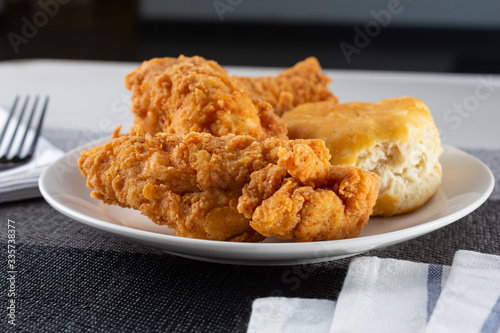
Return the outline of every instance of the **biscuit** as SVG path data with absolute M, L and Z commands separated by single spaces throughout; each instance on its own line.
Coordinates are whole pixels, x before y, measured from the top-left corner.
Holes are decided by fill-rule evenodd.
M 379 175 L 380 189 L 373 215 L 390 216 L 414 211 L 423 205 L 436 191 L 441 183 L 442 171 L 439 160 L 442 150 L 438 131 L 427 106 L 417 98 L 409 97 L 384 99 L 377 103 L 366 103 L 356 102 L 341 104 L 325 102 L 303 104 L 284 114 L 283 119 L 288 127 L 288 134 L 291 139 L 322 138 L 331 153 L 331 164 L 353 165 L 375 173 Z

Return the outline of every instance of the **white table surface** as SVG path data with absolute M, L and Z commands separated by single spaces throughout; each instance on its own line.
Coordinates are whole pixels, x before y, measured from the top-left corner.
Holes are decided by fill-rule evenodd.
M 363 71 L 333 70 L 324 70 L 334 81 L 331 85 L 331 89 L 339 98 L 341 102 L 357 101 L 373 102 L 387 98 L 406 95 L 420 98 L 429 106 L 443 139 L 443 143 L 463 148 L 471 148 L 500 149 L 500 75 L 474 74 L 465 75 Z M 129 110 L 130 94 L 124 87 L 123 82 L 125 75 L 137 67 L 139 63 L 51 60 L 0 61 L 0 107 L 9 108 L 17 94 L 50 95 L 51 99 L 49 111 L 44 125 L 48 128 L 78 129 L 109 132 L 121 124 L 127 129 L 133 121 Z M 273 68 L 232 67 L 224 66 L 232 74 L 253 76 L 272 75 L 283 69 Z

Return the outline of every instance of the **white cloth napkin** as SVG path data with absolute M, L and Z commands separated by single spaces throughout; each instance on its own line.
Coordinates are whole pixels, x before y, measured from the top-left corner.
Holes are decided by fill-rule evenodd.
M 374 257 L 355 258 L 350 265 L 343 287 L 337 302 L 337 307 L 330 332 L 334 333 L 341 332 L 423 332 L 440 295 L 443 283 L 446 279 L 449 271 L 449 266 L 434 265 L 391 259 L 382 259 Z
M 489 255 L 466 251 L 457 251 L 451 267 L 447 266 L 418 263 L 400 260 L 371 257 L 363 257 L 352 259 L 343 287 L 336 303 L 332 318 L 331 310 L 321 309 L 321 300 L 314 300 L 314 305 L 305 305 L 315 309 L 311 313 L 314 322 L 323 322 L 321 326 L 313 326 L 306 320 L 300 322 L 294 314 L 303 311 L 304 306 L 299 299 L 275 298 L 256 299 L 254 303 L 248 331 L 254 333 L 271 331 L 276 332 L 369 332 L 460 332 L 500 333 L 500 256 Z M 330 318 L 317 318 L 324 315 Z M 330 320 L 331 326 L 325 328 Z M 262 311 L 263 303 L 266 307 Z
M 297 333 L 306 331 L 315 332 L 327 332 L 331 326 L 335 306 L 335 302 L 329 300 L 273 297 L 257 299 L 253 302 L 251 317 L 248 328 L 248 333 L 267 333 L 284 332 Z
M 0 203 L 5 202 L 37 197 L 41 195 L 38 187 L 38 179 L 44 169 L 53 162 L 63 155 L 63 152 L 42 137 L 40 137 L 35 153 L 34 158 L 28 163 L 12 169 L 0 171 Z M 0 129 L 2 129 L 6 121 L 8 113 L 0 107 Z M 18 119 L 12 119 L 6 136 L 8 139 Z M 5 147 L 10 143 L 5 138 L 0 147 L 0 155 L 3 155 Z M 15 141 L 11 152 L 16 152 L 16 147 L 19 146 L 21 140 L 19 138 Z M 27 138 L 27 142 L 31 142 L 34 131 L 30 130 Z M 21 124 L 19 129 L 20 133 L 24 133 L 25 127 Z
M 470 332 L 493 333 L 500 332 L 500 257 L 468 251 L 458 251 L 455 255 L 449 277 L 426 329 L 425 333 L 444 332 Z

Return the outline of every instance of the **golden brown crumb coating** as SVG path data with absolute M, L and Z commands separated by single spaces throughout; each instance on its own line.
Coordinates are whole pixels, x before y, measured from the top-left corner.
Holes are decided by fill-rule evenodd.
M 192 132 L 205 132 L 217 136 L 222 136 L 230 134 L 248 135 L 260 140 L 272 137 L 286 138 L 286 127 L 281 119 L 275 115 L 271 105 L 259 99 L 252 98 L 239 81 L 230 79 L 227 72 L 215 62 L 197 56 L 193 57 L 180 56 L 179 58 L 157 58 L 144 62 L 135 70 L 125 77 L 125 86 L 132 91 L 132 111 L 135 116 L 135 122 L 151 134 L 162 132 L 173 134 L 186 134 Z
M 306 103 L 324 101 L 328 100 L 335 103 L 339 101 L 327 86 L 332 80 L 325 74 L 321 74 L 322 69 L 318 61 L 315 57 L 309 57 L 274 77 L 247 77 L 235 76 L 231 77 L 243 83 L 252 96 L 263 100 L 270 103 L 273 107 L 276 114 L 281 115 L 285 112 L 292 109 L 301 104 Z
M 187 237 L 220 240 L 230 240 L 237 237 L 242 241 L 255 239 L 255 232 L 249 227 L 248 220 L 236 211 L 237 200 L 250 172 L 254 159 L 240 160 L 242 164 L 238 168 L 230 167 L 236 156 L 231 156 L 228 149 L 248 147 L 255 140 L 248 136 L 228 137 L 219 140 L 207 133 L 192 133 L 184 136 L 158 133 L 155 137 L 145 133 L 137 126 L 131 130 L 131 134 L 114 138 L 103 145 L 83 152 L 79 161 L 79 166 L 83 174 L 87 179 L 87 185 L 94 190 L 91 196 L 107 203 L 137 209 L 154 222 L 174 229 L 177 235 Z M 261 236 L 255 240 L 263 240 Z
M 274 137 L 260 142 L 249 136 L 230 135 L 222 137 L 215 137 L 208 133 L 192 133 L 185 135 L 176 135 L 161 133 L 151 136 L 136 125 L 129 135 L 118 136 L 101 146 L 82 152 L 79 164 L 82 175 L 87 178 L 87 186 L 93 189 L 92 196 L 107 203 L 137 209 L 156 223 L 168 225 L 180 236 L 216 240 L 259 241 L 268 236 L 304 241 L 342 238 L 357 236 L 366 223 L 376 199 L 378 179 L 376 175 L 353 167 L 334 167 L 329 164 L 329 153 L 321 140 L 282 140 Z
M 252 174 L 250 183 L 244 187 L 243 194 L 239 199 L 238 210 L 251 219 L 250 226 L 264 236 L 271 236 L 286 240 L 307 241 L 333 240 L 357 237 L 366 225 L 371 214 L 377 198 L 378 190 L 378 176 L 374 174 L 355 167 L 335 166 L 320 162 L 319 159 L 304 159 L 304 154 L 297 154 L 303 147 L 295 145 L 292 150 L 280 150 L 277 166 L 269 166 Z

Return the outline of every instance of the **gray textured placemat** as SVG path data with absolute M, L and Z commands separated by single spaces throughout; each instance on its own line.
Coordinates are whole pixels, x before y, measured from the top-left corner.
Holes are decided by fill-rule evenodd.
M 176 332 L 245 331 L 253 299 L 272 295 L 332 299 L 336 299 L 342 285 L 350 259 L 307 265 L 275 267 L 253 267 L 204 263 L 175 256 L 103 233 L 72 220 L 55 211 L 41 198 L 0 205 L 3 221 L 0 233 L 3 263 L 7 263 L 7 218 L 16 221 L 17 262 L 16 287 L 17 332 L 115 332 L 150 332 L 171 331 Z M 451 264 L 454 253 L 461 248 L 485 253 L 500 254 L 500 202 L 498 187 L 488 201 L 471 214 L 452 224 L 427 235 L 396 245 L 362 254 L 440 264 Z M 62 149 L 67 150 L 97 138 L 101 133 L 48 130 L 43 134 Z M 469 151 L 488 165 L 499 179 L 500 151 Z M 4 291 L 0 293 L 0 304 L 8 303 L 5 265 L 2 271 L 2 286 Z M 12 330 L 3 314 L 0 329 Z

